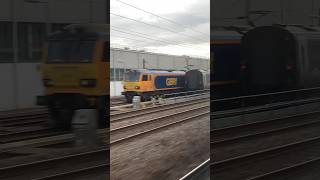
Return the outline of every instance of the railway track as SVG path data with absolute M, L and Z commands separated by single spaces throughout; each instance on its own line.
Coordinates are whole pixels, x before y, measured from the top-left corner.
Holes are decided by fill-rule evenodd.
M 202 98 L 204 99 L 199 99 L 191 101 L 183 102 L 172 104 L 168 104 L 157 106 L 150 107 L 137 110 L 132 110 L 121 112 L 112 113 L 110 114 L 110 118 L 111 122 L 120 121 L 127 120 L 125 119 L 132 118 L 147 115 L 147 114 L 158 113 L 166 111 L 171 109 L 184 107 L 195 104 L 195 103 L 208 102 L 208 99 L 206 98 Z
M 110 98 L 110 106 L 115 107 L 113 106 L 118 106 L 128 104 L 125 99 L 126 98 L 119 96 L 121 97 L 116 97 Z
M 10 143 L 15 142 L 26 140 L 52 136 L 64 134 L 69 133 L 66 131 L 54 131 L 51 129 L 47 127 L 32 127 L 26 129 L 13 131 L 11 132 L 0 134 L 0 144 Z
M 49 118 L 49 115 L 46 109 L 35 109 L 33 110 L 25 111 L 14 113 L 15 112 L 7 113 L 1 113 L 0 116 L 0 127 L 22 126 L 26 126 L 43 123 Z
M 12 111 L 8 112 L 2 112 L 0 115 L 0 144 L 8 143 L 36 138 L 51 136 L 61 134 L 61 132 L 54 132 L 45 125 L 48 120 L 49 116 L 47 110 L 43 108 L 38 109 L 20 110 L 16 112 L 16 113 Z
M 124 124 L 119 126 L 111 126 L 110 133 L 110 141 L 111 145 L 112 145 L 127 141 L 140 136 L 152 133 L 161 129 L 181 123 L 182 123 L 210 114 L 210 109 L 209 102 L 206 104 L 199 107 L 194 107 L 190 109 L 177 112 L 149 119 L 143 119 L 141 116 L 141 120 L 137 122 Z
M 68 155 L 61 156 L 48 159 L 40 160 L 28 163 L 20 164 L 8 167 L 0 168 L 0 179 L 35 179 L 39 180 L 50 179 L 76 179 L 82 175 L 90 176 L 88 175 L 96 176 L 98 175 L 107 177 L 107 169 L 109 166 L 107 154 L 109 150 L 107 147 L 99 147 L 99 149 L 92 150 L 85 152 Z
M 282 179 L 289 174 L 285 172 L 291 172 L 298 167 L 305 166 L 316 163 L 320 157 L 320 132 L 317 131 L 320 127 L 320 112 L 316 111 L 314 112 L 291 116 L 284 118 L 271 119 L 221 128 L 217 128 L 211 131 L 211 141 L 212 155 L 211 169 L 215 172 L 210 175 L 216 179 L 272 179 Z
M 106 145 L 96 150 L 91 150 L 85 153 L 78 153 L 70 155 L 65 155 L 39 161 L 39 160 L 28 163 L 23 163 L 7 167 L 0 168 L 0 179 L 18 179 L 23 177 L 23 179 L 77 179 L 81 177 L 87 177 L 87 179 L 98 176 L 102 178 L 108 174 L 106 170 L 109 166 L 107 157 L 108 151 Z M 124 126 L 119 127 L 110 130 L 111 136 L 115 136 L 111 141 L 111 145 L 115 145 L 132 140 L 137 137 L 141 137 L 175 125 L 199 118 L 205 115 L 209 115 L 209 102 L 201 101 L 199 100 L 197 105 L 202 104 L 202 106 L 196 107 L 195 102 L 190 103 L 182 103 L 178 105 L 164 106 L 163 112 L 169 109 L 165 108 L 174 108 L 190 106 L 193 104 L 193 108 L 175 113 L 169 114 L 152 119 L 148 119 Z M 62 136 L 66 136 L 68 142 L 73 140 L 69 134 L 59 135 Z M 99 134 L 108 134 L 108 130 L 99 130 Z M 143 114 L 159 113 L 154 108 L 151 112 L 145 113 Z M 43 142 L 43 144 L 52 144 L 57 143 L 54 139 L 53 143 L 47 142 Z M 28 130 L 20 132 L 23 133 L 28 133 Z M 60 137 L 59 142 L 64 142 Z M 47 139 L 53 139 L 53 136 Z M 46 132 L 46 129 L 42 130 Z

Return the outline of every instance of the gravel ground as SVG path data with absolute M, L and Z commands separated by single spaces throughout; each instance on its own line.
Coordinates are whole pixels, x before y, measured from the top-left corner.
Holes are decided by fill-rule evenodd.
M 183 124 L 180 124 L 144 137 L 127 143 L 111 146 L 111 179 L 114 180 L 174 180 L 178 179 L 207 159 L 210 153 L 209 136 L 209 114 L 207 117 L 203 117 L 193 121 L 189 121 Z

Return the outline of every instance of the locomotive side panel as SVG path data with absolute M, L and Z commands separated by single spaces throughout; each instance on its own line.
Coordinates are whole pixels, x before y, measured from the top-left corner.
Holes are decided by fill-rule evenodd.
M 184 80 L 185 82 L 184 76 L 180 76 L 170 75 L 172 76 L 164 75 L 156 75 L 154 79 L 155 90 L 159 90 L 174 89 L 184 88 Z

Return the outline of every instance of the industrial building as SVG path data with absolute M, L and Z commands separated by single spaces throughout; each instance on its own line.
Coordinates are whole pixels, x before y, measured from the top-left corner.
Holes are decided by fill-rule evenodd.
M 148 69 L 171 70 L 199 69 L 208 70 L 210 69 L 210 64 L 209 59 L 195 57 L 183 56 L 179 56 L 164 54 L 148 52 L 145 51 L 131 50 L 127 48 L 125 49 L 111 48 L 110 59 L 111 71 L 110 73 L 111 77 L 111 81 L 121 81 L 123 78 L 123 74 L 126 70 L 131 69 L 140 69 L 144 68 Z

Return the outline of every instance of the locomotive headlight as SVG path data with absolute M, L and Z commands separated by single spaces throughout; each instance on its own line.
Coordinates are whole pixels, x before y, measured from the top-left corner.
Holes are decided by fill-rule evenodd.
M 96 80 L 94 79 L 81 79 L 80 82 L 80 86 L 87 87 L 95 87 L 96 85 Z
M 140 89 L 140 86 L 135 86 L 135 89 Z
M 54 84 L 53 80 L 49 79 L 43 79 L 43 82 L 44 86 L 49 87 L 54 85 Z

